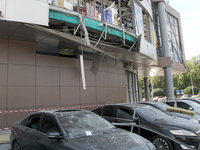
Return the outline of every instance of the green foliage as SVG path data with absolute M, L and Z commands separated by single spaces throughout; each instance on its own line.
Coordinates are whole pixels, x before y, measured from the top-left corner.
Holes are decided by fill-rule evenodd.
M 155 88 L 157 89 L 153 89 L 153 94 L 154 98 L 156 96 L 165 96 L 166 95 L 164 90 L 160 88 Z M 151 93 L 152 95 L 152 92 Z
M 165 81 L 164 76 L 160 76 L 156 77 L 153 77 L 152 80 L 153 87 L 154 89 L 159 88 L 164 89 L 165 87 Z
M 192 86 L 190 86 L 184 89 L 184 94 L 188 94 L 192 95 Z M 194 91 L 194 95 L 197 95 L 199 91 L 197 87 L 195 86 L 193 86 Z
M 144 88 L 144 81 L 141 79 L 139 79 L 139 88 L 140 86 L 143 90 Z
M 180 90 L 176 87 L 174 87 L 174 95 L 177 96 L 177 94 L 176 90 Z
M 142 97 L 145 97 L 145 90 L 142 90 L 142 91 L 141 95 L 142 93 Z
M 187 87 L 192 85 L 198 87 L 200 90 L 200 55 L 196 56 L 191 58 L 193 59 L 186 61 L 186 64 L 187 72 L 178 74 L 174 74 L 173 77 L 173 82 L 175 88 L 179 90 L 187 88 Z M 165 89 L 165 80 L 164 76 L 158 76 L 150 78 L 149 77 L 150 82 L 149 80 L 150 90 L 153 82 L 153 87 L 154 89 L 158 88 Z M 142 87 L 144 86 L 141 80 L 141 83 Z M 152 79 L 152 83 L 151 81 Z

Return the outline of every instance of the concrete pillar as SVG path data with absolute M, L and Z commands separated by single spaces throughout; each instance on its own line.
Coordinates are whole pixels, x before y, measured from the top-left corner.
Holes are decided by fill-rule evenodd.
M 167 26 L 167 21 L 165 7 L 165 3 L 163 2 L 159 2 L 158 5 L 158 11 L 160 27 L 161 35 L 162 48 L 161 57 L 171 57 L 169 51 L 169 47 L 168 43 L 169 43 L 168 37 Z M 174 95 L 173 82 L 172 71 L 172 67 L 164 67 L 165 82 L 166 92 L 167 99 L 170 100 L 174 99 Z
M 146 77 L 142 80 L 144 80 L 144 84 L 145 94 L 145 101 L 150 101 L 150 96 L 149 85 L 149 81 L 148 77 Z

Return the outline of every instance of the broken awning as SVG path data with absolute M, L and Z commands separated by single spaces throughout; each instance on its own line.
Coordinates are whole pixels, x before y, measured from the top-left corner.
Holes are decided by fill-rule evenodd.
M 57 42 L 57 46 L 62 45 L 64 45 L 68 47 L 72 46 L 78 49 L 78 44 L 80 44 L 81 42 L 81 38 L 77 36 L 67 33 L 62 32 L 55 30 L 46 28 L 41 26 L 35 25 L 24 24 L 27 26 L 33 28 L 37 30 L 41 30 L 40 31 L 48 33 L 48 37 L 57 38 L 58 41 L 59 39 L 59 42 Z M 98 52 L 113 58 L 118 60 L 120 59 L 102 50 L 97 47 L 93 46 L 95 45 L 85 46 L 83 44 L 84 48 L 96 51 L 97 52 Z M 43 43 L 48 44 L 47 42 L 46 40 L 44 43 L 41 41 L 38 43 L 45 44 Z M 84 39 L 82 39 L 82 44 L 83 42 L 84 43 Z M 50 46 L 52 44 L 50 43 L 49 43 Z M 74 46 L 73 44 L 74 42 Z

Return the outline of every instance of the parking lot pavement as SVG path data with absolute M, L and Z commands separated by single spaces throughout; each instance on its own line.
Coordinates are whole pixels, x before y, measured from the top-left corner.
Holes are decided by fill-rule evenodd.
M 0 150 L 11 150 L 10 145 L 9 143 L 0 143 Z
M 10 150 L 11 149 L 10 146 L 9 141 L 10 143 L 9 139 L 10 135 L 10 130 L 6 130 L 4 131 L 0 131 L 0 150 Z

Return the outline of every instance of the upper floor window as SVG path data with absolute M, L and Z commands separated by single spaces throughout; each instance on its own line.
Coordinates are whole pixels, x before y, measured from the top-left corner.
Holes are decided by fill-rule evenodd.
M 181 53 L 182 53 L 181 48 L 180 37 L 179 30 L 178 19 L 171 15 L 172 14 L 167 13 L 167 28 L 168 32 L 169 46 L 170 51 L 171 55 L 172 62 L 177 62 L 182 63 L 183 61 Z

